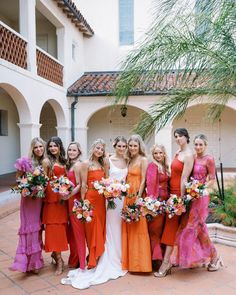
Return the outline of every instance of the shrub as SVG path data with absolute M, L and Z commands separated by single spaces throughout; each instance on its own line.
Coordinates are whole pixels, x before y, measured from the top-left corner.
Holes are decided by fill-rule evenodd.
M 224 225 L 229 226 L 236 226 L 236 182 L 225 189 L 225 193 L 224 194 L 225 196 L 224 201 L 221 197 L 218 192 L 218 191 L 214 190 L 210 195 L 211 199 L 209 206 L 210 219 L 209 217 L 208 221 L 211 222 L 218 222 Z

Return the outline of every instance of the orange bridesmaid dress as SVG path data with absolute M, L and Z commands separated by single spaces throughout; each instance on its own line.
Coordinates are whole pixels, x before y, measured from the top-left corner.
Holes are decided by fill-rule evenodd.
M 45 226 L 45 244 L 44 246 L 45 252 L 51 252 L 55 251 L 56 252 L 67 251 L 68 249 L 67 233 L 68 215 L 67 201 L 60 202 L 61 199 L 59 193 L 53 192 L 51 187 L 49 183 L 46 189 L 45 193 L 43 212 L 42 222 Z M 53 175 L 59 177 L 66 174 L 65 168 L 60 166 L 54 165 L 53 170 Z
M 174 194 L 178 196 L 182 195 L 181 194 L 180 185 L 181 181 L 181 177 L 184 165 L 184 163 L 178 159 L 178 155 L 177 153 L 171 165 L 170 189 L 170 194 Z M 171 218 L 166 218 L 165 224 L 162 236 L 161 243 L 166 245 L 173 246 L 175 241 L 176 234 L 178 229 L 181 216 L 176 215 Z
M 145 217 L 141 217 L 140 221 L 129 224 L 122 220 L 122 268 L 129 271 L 134 272 L 152 272 L 151 253 L 151 249 L 147 222 Z M 129 198 L 125 198 L 124 202 L 124 206 L 135 202 L 137 193 L 139 189 L 141 181 L 141 168 L 137 165 L 129 169 L 126 182 L 130 184 L 129 194 L 135 194 L 135 197 Z
M 97 260 L 103 253 L 105 249 L 105 245 L 106 233 L 105 229 L 106 221 L 106 215 L 105 198 L 101 195 L 94 189 L 93 182 L 97 180 L 99 181 L 103 177 L 105 177 L 105 174 L 103 170 L 99 169 L 100 170 L 92 170 L 88 171 L 88 190 L 86 194 L 85 199 L 89 200 L 94 209 L 93 212 L 93 218 L 91 222 L 85 224 L 85 231 L 87 244 L 89 252 L 88 268 L 94 268 L 97 264 Z

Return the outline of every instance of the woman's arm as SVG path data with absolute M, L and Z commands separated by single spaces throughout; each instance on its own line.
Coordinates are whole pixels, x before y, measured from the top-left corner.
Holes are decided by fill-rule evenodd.
M 110 167 L 109 158 L 107 157 L 105 158 L 104 159 L 104 166 L 105 178 L 109 177 L 109 171 Z
M 207 183 L 207 188 L 212 189 L 214 185 L 215 181 L 215 177 L 216 177 L 215 175 L 216 171 L 214 158 L 213 157 L 209 157 L 206 164 L 208 173 L 207 180 L 206 185 Z
M 45 174 L 49 177 L 50 177 L 49 173 L 50 175 L 50 160 L 47 158 L 45 158 L 42 162 L 42 166 Z
M 79 162 L 76 162 L 78 163 L 74 164 L 73 169 L 75 177 L 75 182 L 76 180 L 75 186 L 71 194 L 70 193 L 70 197 L 78 193 L 81 188 L 81 174 L 80 176 L 81 164 L 83 163 Z
M 141 197 L 143 193 L 145 188 L 146 178 L 146 174 L 148 163 L 147 159 L 146 157 L 142 157 L 141 162 L 141 181 L 138 193 L 138 197 Z
M 187 154 L 184 158 L 184 165 L 181 177 L 180 189 L 181 191 L 181 197 L 183 197 L 185 193 L 186 187 L 185 189 L 185 184 L 188 180 L 193 168 L 194 158 L 192 154 Z
M 80 171 L 81 175 L 81 197 L 84 201 L 85 195 L 86 193 L 88 188 L 87 184 L 88 170 L 89 166 L 89 162 L 88 161 L 84 161 L 86 162 L 81 163 Z

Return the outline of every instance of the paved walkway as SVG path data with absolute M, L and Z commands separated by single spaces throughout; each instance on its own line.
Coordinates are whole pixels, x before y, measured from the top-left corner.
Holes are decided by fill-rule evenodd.
M 19 224 L 19 211 L 17 209 L 19 205 L 19 200 L 17 201 L 9 202 L 0 208 L 0 295 L 7 295 L 33 294 L 42 295 L 64 295 L 78 293 L 85 295 L 153 295 L 176 295 L 180 294 L 195 295 L 230 295 L 236 294 L 236 248 L 220 245 L 216 245 L 219 252 L 222 256 L 225 264 L 225 267 L 217 272 L 211 273 L 202 268 L 187 270 L 182 270 L 174 268 L 171 275 L 161 279 L 155 278 L 152 274 L 142 275 L 127 274 L 125 277 L 92 287 L 86 290 L 79 290 L 75 289 L 70 286 L 64 286 L 60 284 L 60 278 L 66 275 L 68 269 L 65 269 L 64 274 L 58 277 L 54 276 L 54 267 L 50 263 L 50 255 L 44 253 L 45 266 L 41 271 L 39 275 L 28 275 L 17 272 L 13 272 L 8 269 L 13 260 L 17 243 L 17 232 Z M 65 262 L 68 257 L 68 251 L 63 254 Z M 4 211 L 8 208 L 8 213 L 4 215 Z

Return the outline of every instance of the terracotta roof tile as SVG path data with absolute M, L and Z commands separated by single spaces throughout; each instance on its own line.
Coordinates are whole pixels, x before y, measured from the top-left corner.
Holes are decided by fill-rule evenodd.
M 75 4 L 72 0 L 54 0 L 57 4 L 60 9 L 62 9 L 63 13 L 65 13 L 70 20 L 71 18 L 71 22 L 85 35 L 89 37 L 94 35 L 94 32 L 81 13 L 78 9 Z
M 67 96 L 99 96 L 112 94 L 113 89 L 116 82 L 121 72 L 85 72 L 75 83 L 71 85 L 68 89 Z M 153 79 L 149 80 L 148 83 L 140 83 L 140 85 L 137 85 L 132 94 L 135 95 L 144 95 L 165 94 L 169 90 L 175 86 L 176 82 L 176 74 L 173 72 L 172 74 L 168 74 L 160 83 L 158 80 L 157 75 L 154 75 Z

